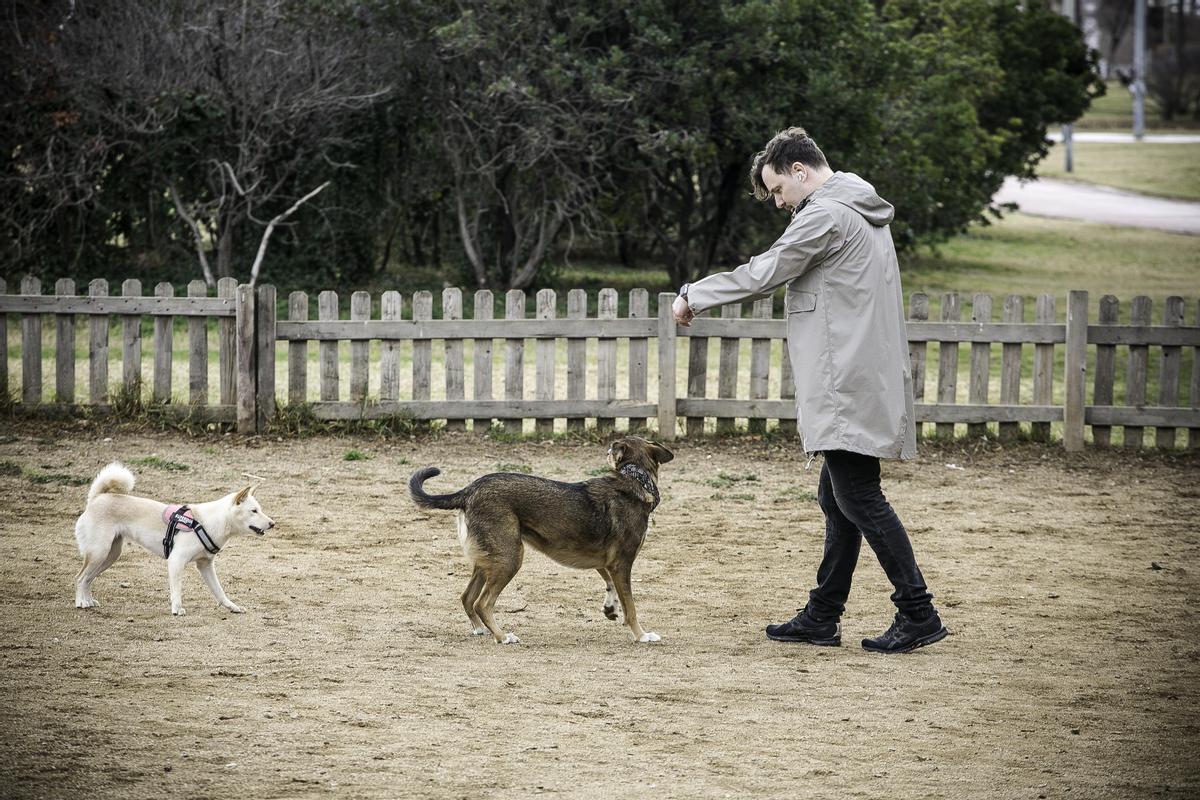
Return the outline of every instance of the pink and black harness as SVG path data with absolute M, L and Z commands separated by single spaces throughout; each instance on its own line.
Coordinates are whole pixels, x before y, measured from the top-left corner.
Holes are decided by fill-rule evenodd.
M 207 552 L 215 555 L 220 549 L 211 536 L 197 519 L 196 521 L 188 505 L 167 505 L 162 512 L 163 521 L 167 524 L 166 536 L 163 541 L 164 558 L 169 558 L 174 546 L 174 540 L 177 532 L 181 528 L 195 532 L 200 542 Z

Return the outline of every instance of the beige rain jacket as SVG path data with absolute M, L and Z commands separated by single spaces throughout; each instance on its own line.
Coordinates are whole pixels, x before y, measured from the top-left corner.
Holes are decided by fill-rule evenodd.
M 688 303 L 696 314 L 715 306 L 758 298 L 786 283 L 787 338 L 796 389 L 797 417 L 805 451 L 843 450 L 885 458 L 912 458 L 916 453 L 913 390 L 897 257 L 888 227 L 895 211 L 866 181 L 851 173 L 837 172 L 796 211 L 783 234 L 769 250 L 732 271 L 711 275 L 687 287 Z

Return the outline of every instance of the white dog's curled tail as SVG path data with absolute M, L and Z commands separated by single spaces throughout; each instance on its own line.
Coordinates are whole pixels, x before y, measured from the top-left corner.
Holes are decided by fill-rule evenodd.
M 101 494 L 110 493 L 127 494 L 133 489 L 135 482 L 135 477 L 126 467 L 117 462 L 112 462 L 101 470 L 91 485 L 88 496 L 89 503 Z

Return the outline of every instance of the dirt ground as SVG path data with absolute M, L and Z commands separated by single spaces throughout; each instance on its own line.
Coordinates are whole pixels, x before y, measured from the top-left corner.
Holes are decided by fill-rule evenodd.
M 480 441 L 468 433 L 404 440 L 330 436 L 286 441 L 19 425 L 0 434 L 0 795 L 7 797 L 505 797 L 1052 798 L 1200 797 L 1200 594 L 1200 456 L 1118 453 L 1067 455 L 1058 446 L 925 445 L 917 461 L 885 465 L 885 489 L 905 522 L 951 637 L 906 657 L 866 654 L 857 642 L 888 627 L 892 614 L 883 573 L 865 546 L 838 649 L 766 641 L 763 625 L 788 618 L 804 600 L 821 551 L 823 523 L 814 497 L 820 462 L 808 469 L 794 443 L 744 439 L 682 443 L 660 477 L 663 499 L 634 572 L 640 619 L 664 641 L 640 646 L 601 613 L 603 586 L 595 572 L 571 571 L 533 552 L 498 604 L 498 621 L 522 637 L 517 647 L 470 635 L 458 599 L 467 579 L 450 512 L 418 512 L 407 498 L 405 480 L 414 468 L 435 463 L 445 472 L 428 489 L 446 492 L 487 471 L 525 469 L 563 480 L 584 480 L 603 466 L 603 444 Z M 171 617 L 163 562 L 133 545 L 95 584 L 98 609 L 73 608 L 73 580 L 79 561 L 72 530 L 92 475 L 112 459 L 132 464 L 139 494 L 176 502 L 211 499 L 262 475 L 260 498 L 279 526 L 263 539 L 238 539 L 217 558 L 225 589 L 248 612 L 238 616 L 217 608 L 193 569 L 185 580 L 186 617 Z

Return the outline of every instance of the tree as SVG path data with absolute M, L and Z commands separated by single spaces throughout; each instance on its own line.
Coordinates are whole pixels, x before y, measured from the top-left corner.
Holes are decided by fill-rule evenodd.
M 21 165 L 7 174 L 9 185 L 41 183 L 48 194 L 89 181 L 104 188 L 121 183 L 113 172 L 131 170 L 148 190 L 167 200 L 194 247 L 200 271 L 211 285 L 216 277 L 235 274 L 236 247 L 258 238 L 255 259 L 241 268 L 255 281 L 272 232 L 327 185 L 319 179 L 351 166 L 339 159 L 353 140 L 353 119 L 386 96 L 387 88 L 372 82 L 365 66 L 364 37 L 340 24 L 314 24 L 302 4 L 276 0 L 253 3 L 207 2 L 200 0 L 122 1 L 103 4 L 82 2 L 58 6 L 58 15 L 30 16 L 35 33 L 26 39 L 26 53 L 45 63 L 56 88 L 52 98 L 61 108 L 51 113 L 81 131 L 68 146 L 73 155 L 91 154 L 92 160 L 71 171 L 51 150 L 21 150 Z M 66 207 L 61 203 L 30 212 L 43 225 Z M 74 204 L 84 208 L 91 199 L 86 194 Z

